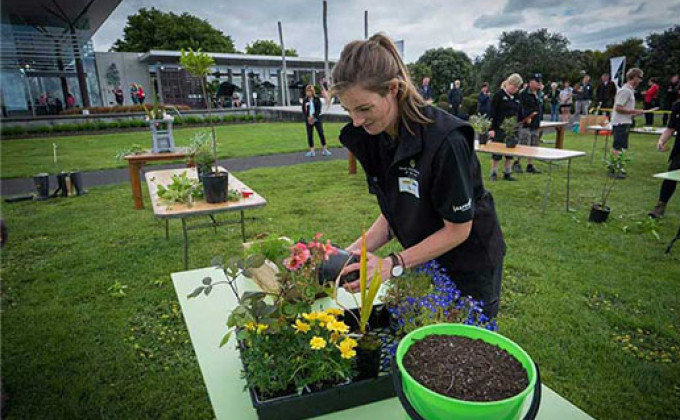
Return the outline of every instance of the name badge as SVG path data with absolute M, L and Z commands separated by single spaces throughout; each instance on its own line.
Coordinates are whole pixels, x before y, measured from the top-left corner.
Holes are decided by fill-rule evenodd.
M 413 195 L 417 198 L 419 198 L 419 186 L 418 181 L 411 178 L 403 177 L 399 177 L 398 180 L 399 188 L 399 192 L 405 192 Z

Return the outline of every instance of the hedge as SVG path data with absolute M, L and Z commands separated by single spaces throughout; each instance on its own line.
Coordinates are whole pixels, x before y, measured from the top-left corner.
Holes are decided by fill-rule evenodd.
M 123 106 L 101 107 L 75 108 L 68 109 L 61 112 L 60 115 L 72 115 L 81 114 L 84 109 L 88 110 L 90 114 L 128 113 L 133 113 L 144 112 L 153 108 L 153 104 L 146 104 L 146 108 L 142 105 Z M 190 110 L 191 108 L 186 105 L 173 105 L 159 104 L 160 109 L 165 109 L 168 107 L 172 107 L 182 111 Z M 173 108 L 168 111 L 173 113 Z

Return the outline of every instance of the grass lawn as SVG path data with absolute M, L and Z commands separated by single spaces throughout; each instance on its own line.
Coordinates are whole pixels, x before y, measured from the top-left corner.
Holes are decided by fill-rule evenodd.
M 170 273 L 183 270 L 180 222 L 171 223 L 171 240 L 165 240 L 162 222 L 154 219 L 151 210 L 133 211 L 128 184 L 91 188 L 89 196 L 3 205 L 3 217 L 10 229 L 10 241 L 2 251 L 2 380 L 11 397 L 10 419 L 212 419 L 211 407 L 171 283 Z M 614 212 L 607 225 L 588 224 L 588 209 L 601 185 L 603 169 L 584 157 L 573 162 L 572 212 L 564 211 L 565 166 L 554 174 L 552 193 L 546 214 L 539 214 L 546 175 L 519 175 L 521 181 L 486 183 L 494 195 L 508 247 L 502 291 L 500 331 L 522 345 L 540 364 L 544 383 L 598 419 L 680 419 L 680 243 L 669 257 L 662 253 L 680 223 L 680 194 L 676 193 L 664 219 L 656 225 L 645 223 L 646 213 L 656 201 L 660 182 L 650 176 L 665 169 L 666 155 L 654 151 L 655 136 L 632 135 L 633 162 L 627 179 L 618 183 L 610 201 Z M 378 216 L 376 199 L 368 194 L 363 175 L 347 176 L 345 161 L 331 161 L 289 167 L 252 170 L 236 175 L 268 199 L 267 207 L 250 213 L 261 219 L 247 227 L 249 237 L 262 231 L 296 238 L 320 231 L 339 244 L 346 245 Z M 190 265 L 194 268 L 207 266 L 212 256 L 240 251 L 240 231 L 234 229 L 191 231 Z M 571 149 L 590 150 L 592 137 L 568 135 L 565 145 Z M 271 132 L 300 127 L 282 124 Z M 114 292 L 125 285 L 123 298 Z M 486 177 L 489 157 L 483 158 Z M 392 243 L 384 253 L 396 248 Z
M 8 140 L 0 142 L 1 158 L 1 178 L 29 177 L 41 172 L 56 173 L 60 171 L 77 169 L 84 171 L 128 166 L 126 161 L 118 162 L 115 158 L 117 152 L 134 144 L 138 144 L 146 148 L 151 148 L 151 133 L 147 130 L 125 133 Z M 307 150 L 306 131 L 302 122 L 298 123 L 264 123 L 227 125 L 217 126 L 218 154 L 221 158 L 232 158 Z M 186 146 L 191 136 L 197 131 L 209 131 L 209 127 L 193 127 L 173 130 L 176 146 Z M 343 123 L 325 123 L 324 128 L 329 147 L 340 147 L 338 136 Z M 55 167 L 53 163 L 53 143 L 57 144 L 59 166 Z M 319 145 L 318 137 L 315 132 L 315 142 Z

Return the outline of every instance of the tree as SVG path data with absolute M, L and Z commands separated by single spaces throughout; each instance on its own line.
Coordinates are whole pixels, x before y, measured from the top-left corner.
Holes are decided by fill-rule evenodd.
M 578 63 L 573 60 L 568 48 L 569 40 L 559 33 L 551 33 L 544 29 L 540 29 L 530 33 L 519 30 L 508 32 L 503 32 L 499 39 L 499 46 L 489 46 L 478 63 L 479 73 L 478 83 L 489 82 L 493 89 L 498 89 L 502 81 L 513 73 L 517 73 L 526 79 L 532 73 L 541 73 L 545 81 L 555 81 L 574 77 L 582 69 L 578 67 Z
M 426 65 L 422 64 L 414 63 L 408 63 L 407 66 L 409 73 L 414 84 L 418 87 L 420 87 L 424 77 L 432 77 L 432 71 L 430 67 Z
M 676 26 L 667 30 L 662 33 L 655 33 L 648 36 L 646 41 L 648 49 L 643 68 L 646 76 L 655 76 L 662 84 L 666 82 L 671 75 L 676 74 L 680 71 L 680 26 Z
M 279 44 L 272 40 L 257 40 L 250 44 L 247 45 L 245 51 L 246 54 L 258 55 L 277 56 L 282 56 L 282 50 L 280 44 Z M 295 49 L 286 49 L 286 57 L 297 57 L 298 55 Z
M 471 90 L 471 77 L 472 63 L 469 57 L 464 52 L 456 50 L 452 48 L 439 48 L 427 50 L 411 68 L 418 72 L 425 71 L 428 67 L 430 72 L 432 91 L 435 98 L 440 94 L 448 92 L 450 83 L 457 79 L 460 79 L 464 90 Z M 419 84 L 423 77 L 419 79 L 414 79 L 415 84 Z
M 200 49 L 211 52 L 230 53 L 236 52 L 231 37 L 222 33 L 205 20 L 200 19 L 185 12 L 180 15 L 171 12 L 166 13 L 154 8 L 148 9 L 142 8 L 136 14 L 129 16 L 124 31 L 123 39 L 117 39 L 111 50 L 121 52 L 144 52 L 154 49 L 170 50 L 193 49 Z
M 643 40 L 638 38 L 630 38 L 620 43 L 607 45 L 604 54 L 608 62 L 611 57 L 626 56 L 626 69 L 634 67 L 642 67 L 643 61 L 646 54 L 646 51 Z

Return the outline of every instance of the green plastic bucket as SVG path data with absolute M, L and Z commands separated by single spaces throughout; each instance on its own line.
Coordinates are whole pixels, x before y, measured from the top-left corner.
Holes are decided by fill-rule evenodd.
M 538 371 L 536 366 L 528 354 L 518 345 L 500 334 L 477 327 L 458 324 L 438 324 L 420 328 L 410 333 L 401 340 L 396 351 L 396 361 L 401 379 L 401 386 L 406 402 L 402 400 L 402 404 L 415 410 L 419 417 L 426 420 L 452 420 L 456 419 L 475 420 L 517 420 L 520 415 L 531 392 L 535 389 L 532 411 L 534 416 L 540 401 L 540 382 L 537 383 Z M 526 389 L 514 396 L 503 400 L 491 402 L 470 402 L 453 398 L 436 393 L 425 387 L 412 378 L 403 365 L 403 358 L 409 347 L 416 341 L 430 335 L 453 335 L 482 340 L 490 344 L 496 345 L 512 354 L 528 372 L 529 384 Z

